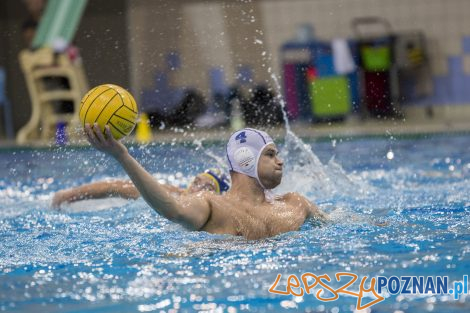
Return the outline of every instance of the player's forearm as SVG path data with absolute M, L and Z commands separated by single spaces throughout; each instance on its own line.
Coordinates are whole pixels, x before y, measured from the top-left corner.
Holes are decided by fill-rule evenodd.
M 318 220 L 322 222 L 326 222 L 330 221 L 330 219 L 328 215 L 324 212 L 316 205 L 312 203 L 310 203 L 309 214 L 310 217 Z
M 108 189 L 109 188 L 104 188 L 98 183 L 94 183 L 90 184 L 74 188 L 70 190 L 69 190 L 71 197 L 70 196 L 70 201 L 75 201 L 87 199 L 98 199 L 102 198 L 109 197 L 111 193 Z
M 324 223 L 331 221 L 331 218 L 324 212 L 320 210 L 316 211 L 313 217 L 316 219 L 321 221 L 322 222 L 326 222 Z
M 115 156 L 116 160 L 120 163 L 146 202 L 157 212 L 170 220 L 177 221 L 180 219 L 180 209 L 177 203 L 165 186 L 157 182 L 130 154 L 126 152 Z
M 93 183 L 85 185 L 63 191 L 65 200 L 66 199 L 67 202 L 71 202 L 88 199 L 98 199 L 107 197 L 111 195 L 111 189 L 103 187 L 101 183 Z
M 64 201 L 71 202 L 88 199 L 99 199 L 108 197 L 113 196 L 121 196 L 127 198 L 126 196 L 121 194 L 116 187 L 116 183 L 112 182 L 98 182 L 85 185 L 62 191 L 62 196 L 64 199 Z

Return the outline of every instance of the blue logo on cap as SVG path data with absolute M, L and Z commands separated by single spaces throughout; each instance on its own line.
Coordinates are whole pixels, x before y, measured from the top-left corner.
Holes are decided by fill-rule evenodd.
M 239 141 L 239 144 L 244 143 L 248 140 L 247 139 L 246 132 L 244 131 L 242 132 L 240 132 L 235 138 L 235 140 Z

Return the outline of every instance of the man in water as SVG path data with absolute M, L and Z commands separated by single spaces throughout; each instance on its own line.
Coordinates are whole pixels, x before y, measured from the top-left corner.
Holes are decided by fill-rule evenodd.
M 231 135 L 227 145 L 227 158 L 229 163 L 232 186 L 226 194 L 219 195 L 205 191 L 175 197 L 137 162 L 128 152 L 127 148 L 120 142 L 114 139 L 108 126 L 105 127 L 104 135 L 97 124 L 92 127 L 87 124 L 85 130 L 88 140 L 95 148 L 112 156 L 120 163 L 146 202 L 159 214 L 172 221 L 180 224 L 190 230 L 205 231 L 218 234 L 228 234 L 242 236 L 248 239 L 259 239 L 276 235 L 281 233 L 298 230 L 308 217 L 326 219 L 325 214 L 300 194 L 290 193 L 270 199 L 266 195 L 266 191 L 276 187 L 280 184 L 282 178 L 283 162 L 278 156 L 276 145 L 267 133 L 258 130 L 247 128 L 237 131 Z
M 131 181 L 127 180 L 115 180 L 111 181 L 104 181 L 87 184 L 73 188 L 59 191 L 55 194 L 52 200 L 52 207 L 59 208 L 63 203 L 68 202 L 68 203 L 87 199 L 99 199 L 109 197 L 120 197 L 126 199 L 136 199 L 140 197 L 140 193 Z M 166 184 L 160 184 L 171 193 L 175 195 L 182 195 L 188 193 L 195 193 L 203 190 L 220 194 L 224 193 L 229 189 L 230 185 L 228 178 L 222 171 L 216 168 L 211 168 L 197 175 L 189 185 L 187 189 L 183 189 L 178 187 Z

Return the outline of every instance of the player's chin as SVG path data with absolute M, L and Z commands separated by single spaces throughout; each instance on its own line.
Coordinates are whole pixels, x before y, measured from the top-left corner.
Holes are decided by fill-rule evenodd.
M 275 173 L 277 174 L 273 175 L 269 181 L 270 182 L 266 182 L 265 187 L 265 188 L 270 189 L 272 189 L 280 185 L 280 184 L 282 180 L 282 171 L 279 173 Z

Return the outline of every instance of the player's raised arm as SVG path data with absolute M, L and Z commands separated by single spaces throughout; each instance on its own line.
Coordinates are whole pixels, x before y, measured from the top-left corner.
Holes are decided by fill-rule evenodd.
M 114 139 L 108 126 L 105 127 L 106 138 L 96 123 L 92 128 L 87 123 L 85 130 L 88 140 L 95 148 L 112 156 L 119 162 L 139 191 L 141 195 L 150 206 L 161 215 L 190 229 L 195 230 L 201 229 L 206 223 L 210 215 L 210 207 L 207 194 L 201 193 L 186 196 L 182 199 L 172 196 L 170 192 L 154 179 L 154 177 L 143 168 L 128 152 L 126 147 L 120 142 Z

